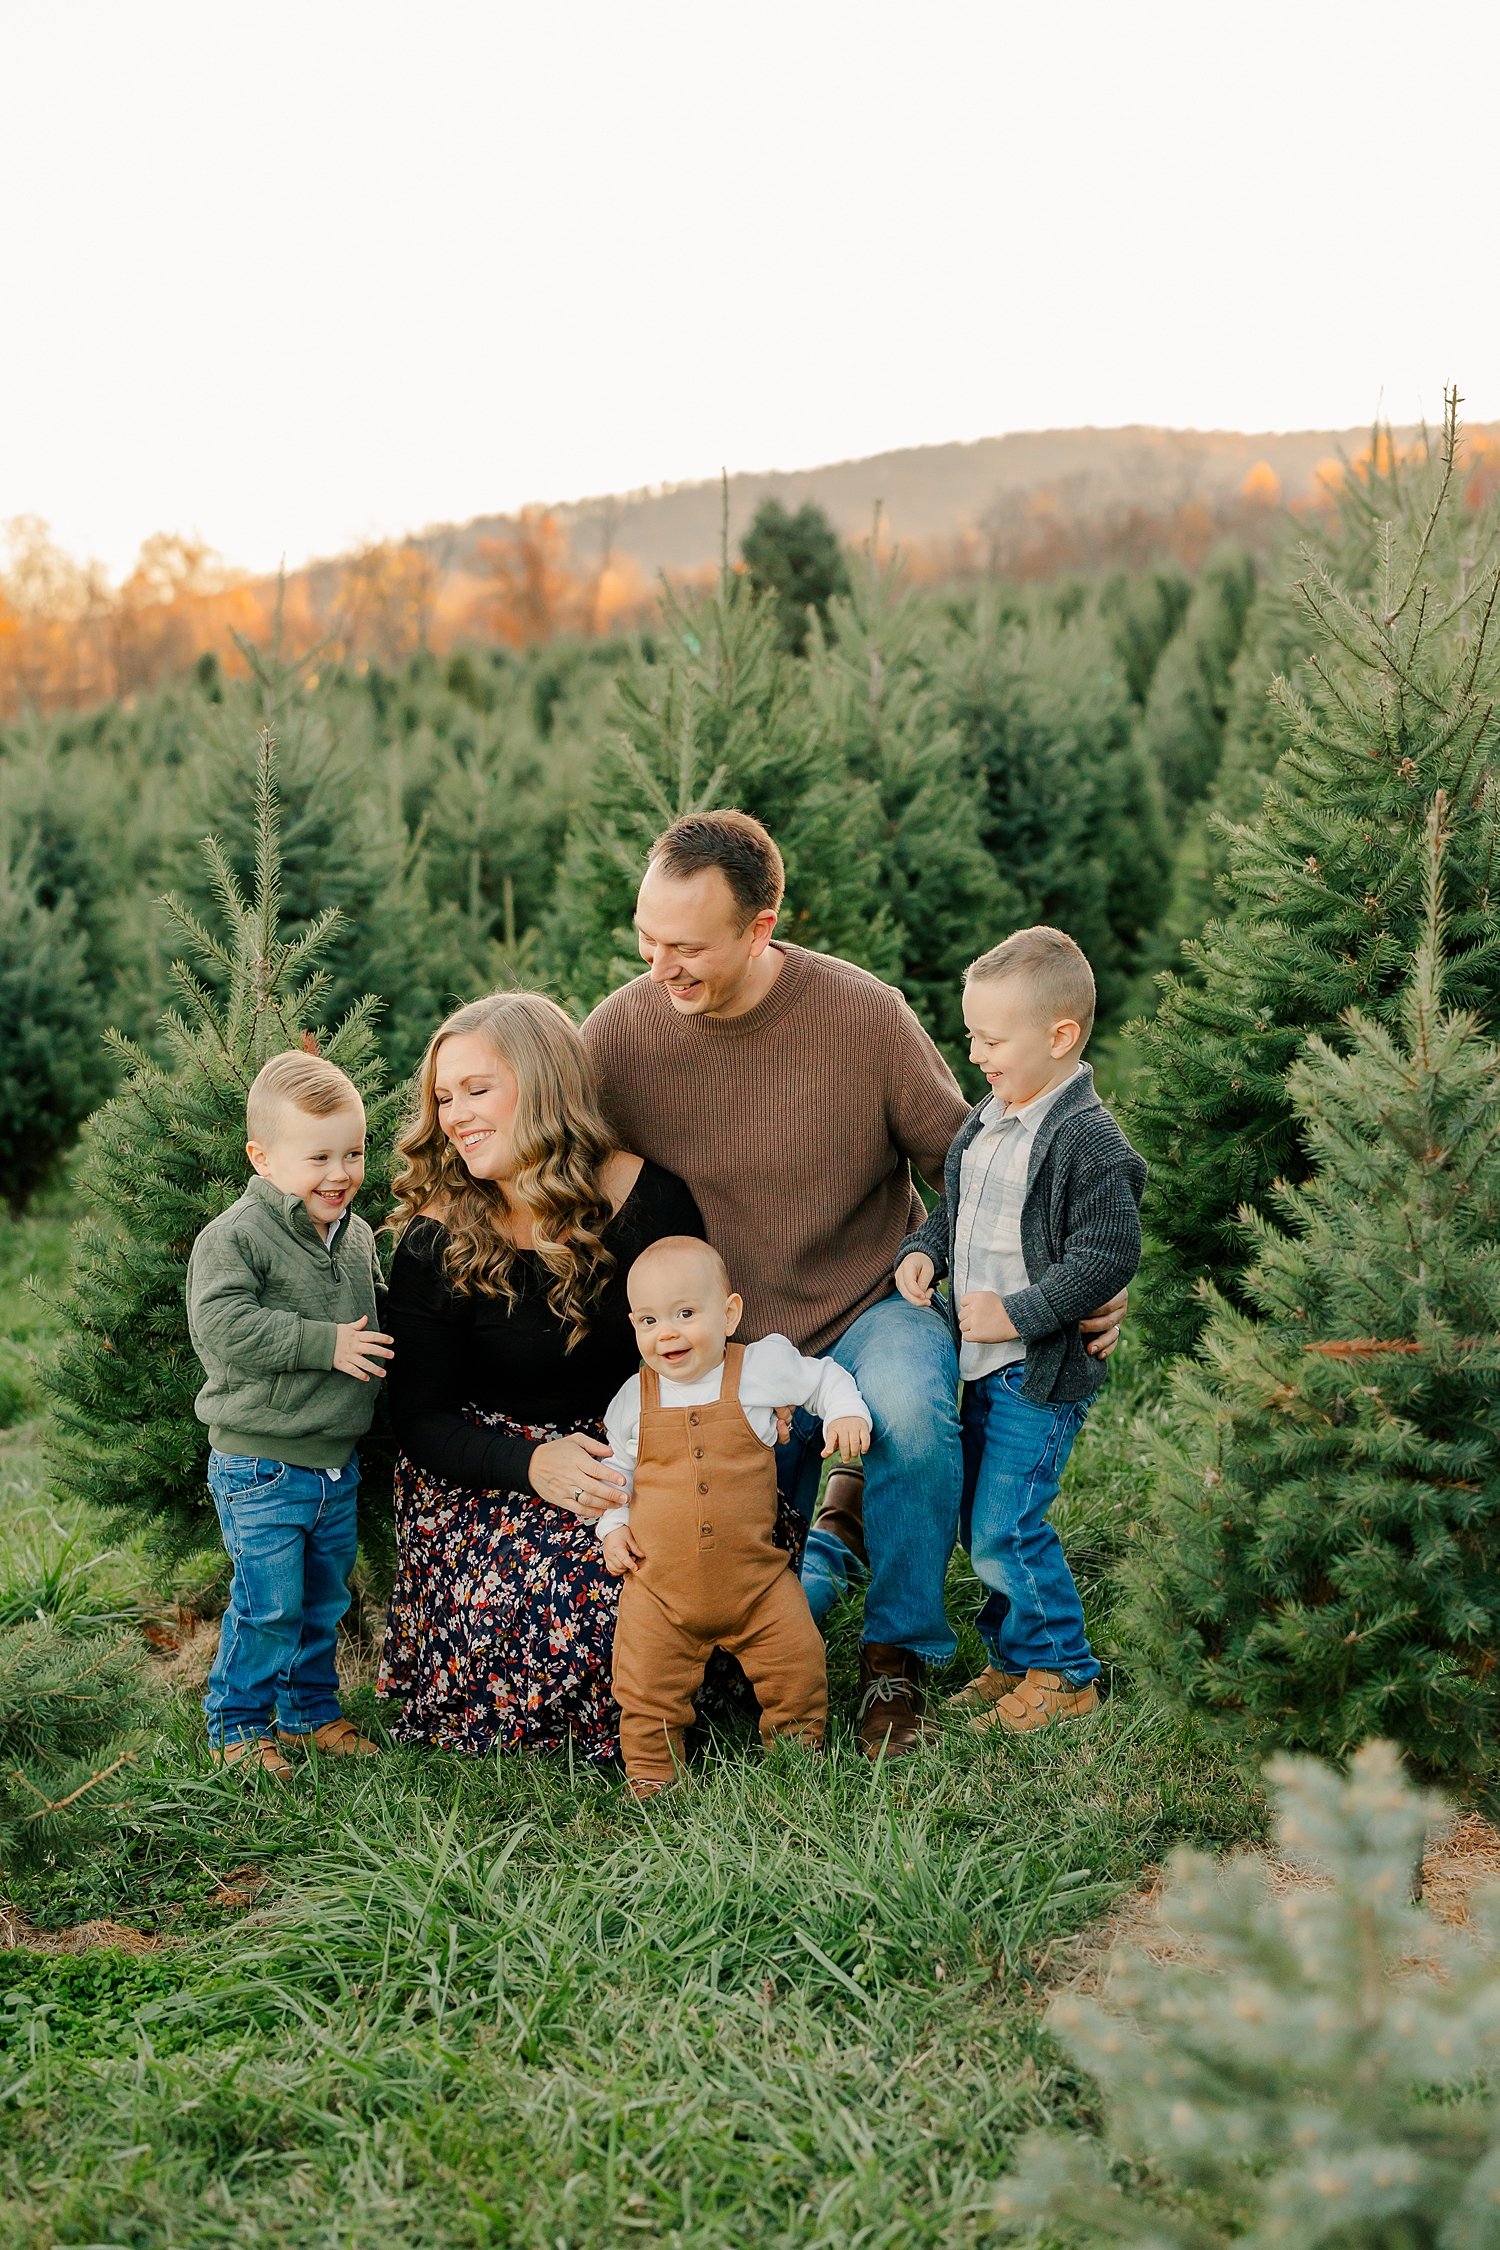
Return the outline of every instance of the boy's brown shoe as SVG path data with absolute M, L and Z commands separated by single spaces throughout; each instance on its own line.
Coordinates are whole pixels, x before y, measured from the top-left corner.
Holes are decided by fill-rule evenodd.
M 861 1696 L 858 1714 L 858 1733 L 861 1749 L 872 1761 L 897 1758 L 918 1749 L 936 1730 L 925 1712 L 925 1664 L 910 1651 L 882 1644 L 865 1644 L 861 1652 Z
M 957 1712 L 979 1712 L 988 1710 L 1021 1685 L 1025 1675 L 1001 1671 L 988 1665 L 984 1671 L 945 1700 L 945 1708 Z
M 278 1729 L 278 1740 L 284 1744 L 316 1748 L 322 1755 L 374 1757 L 380 1754 L 378 1745 L 362 1735 L 350 1720 L 342 1717 L 309 1732 L 299 1733 Z
M 1081 1688 L 1069 1686 L 1055 1673 L 1029 1670 L 1015 1690 L 1000 1697 L 991 1708 L 973 1717 L 969 1723 L 977 1730 L 998 1729 L 1016 1735 L 1044 1729 L 1053 1724 L 1085 1718 L 1096 1712 L 1099 1706 L 1098 1691 L 1092 1682 Z
M 225 1766 L 244 1764 L 250 1765 L 280 1781 L 291 1780 L 295 1770 L 269 1737 L 250 1737 L 226 1744 L 210 1746 L 210 1757 L 215 1764 Z
M 677 1779 L 669 1780 L 651 1777 L 633 1776 L 627 1780 L 627 1793 L 634 1801 L 643 1802 L 667 1790 L 679 1785 Z

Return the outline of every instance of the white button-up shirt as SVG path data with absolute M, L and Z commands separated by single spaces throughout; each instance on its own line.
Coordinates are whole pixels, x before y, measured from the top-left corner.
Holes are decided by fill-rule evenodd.
M 1030 1280 L 1022 1253 L 1020 1225 L 1035 1135 L 1045 1115 L 1082 1069 L 1081 1063 L 1057 1086 L 1014 1109 L 999 1107 L 993 1094 L 980 1112 L 980 1127 L 962 1155 L 951 1289 L 955 1301 L 970 1291 L 990 1290 L 1002 1297 L 1025 1290 Z M 1026 1346 L 1018 1337 L 999 1342 L 960 1342 L 960 1375 L 970 1382 L 1025 1358 Z

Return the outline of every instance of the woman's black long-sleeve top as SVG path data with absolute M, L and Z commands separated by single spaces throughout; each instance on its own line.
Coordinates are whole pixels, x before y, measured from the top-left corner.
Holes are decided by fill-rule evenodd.
M 697 1204 L 679 1177 L 646 1161 L 631 1192 L 601 1232 L 616 1262 L 581 1341 L 567 1353 L 565 1328 L 545 1300 L 550 1277 L 534 1253 L 519 1252 L 512 1271 L 519 1295 L 513 1305 L 498 1296 L 454 1291 L 442 1268 L 446 1229 L 436 1220 L 417 1218 L 409 1224 L 394 1255 L 385 1323 L 395 1346 L 387 1382 L 391 1418 L 398 1445 L 417 1465 L 449 1484 L 484 1490 L 527 1491 L 533 1443 L 466 1419 L 465 1408 L 487 1409 L 527 1424 L 550 1423 L 567 1432 L 599 1422 L 612 1396 L 640 1365 L 628 1312 L 625 1277 L 634 1258 L 651 1242 L 672 1235 L 705 1236 Z

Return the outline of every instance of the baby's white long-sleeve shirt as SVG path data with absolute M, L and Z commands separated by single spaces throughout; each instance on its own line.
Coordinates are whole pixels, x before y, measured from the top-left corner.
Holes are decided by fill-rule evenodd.
M 823 1422 L 851 1416 L 871 1423 L 871 1414 L 850 1373 L 833 1359 L 805 1357 L 786 1337 L 775 1333 L 745 1347 L 738 1397 L 749 1424 L 768 1449 L 777 1443 L 776 1408 L 801 1405 Z M 610 1462 L 633 1483 L 640 1422 L 640 1379 L 637 1373 L 619 1389 L 605 1413 L 605 1431 L 611 1447 Z M 723 1362 L 690 1382 L 660 1377 L 660 1395 L 663 1408 L 684 1409 L 717 1402 L 722 1392 Z M 606 1510 L 596 1523 L 599 1537 L 629 1522 L 629 1500 Z

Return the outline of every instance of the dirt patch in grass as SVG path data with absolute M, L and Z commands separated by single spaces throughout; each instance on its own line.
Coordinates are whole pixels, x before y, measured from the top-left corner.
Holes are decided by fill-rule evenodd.
M 1070 1946 L 1058 1947 L 1047 1983 L 1055 1990 L 1096 1993 L 1103 1989 L 1113 1951 L 1124 1942 L 1162 1966 L 1195 1958 L 1196 1946 L 1158 1917 L 1163 1888 L 1161 1868 L 1147 1867 L 1143 1884 Z M 1423 1857 L 1423 1904 L 1437 1922 L 1453 1927 L 1469 1926 L 1473 1893 L 1500 1880 L 1500 1829 L 1475 1811 L 1460 1815 L 1434 1838 Z M 1273 1891 L 1318 1887 L 1321 1878 L 1266 1851 L 1261 1855 Z
M 110 1919 L 97 1919 L 63 1929 L 39 1929 L 17 1910 L 0 1901 L 0 1951 L 24 1950 L 41 1953 L 75 1955 L 107 1948 L 136 1955 L 160 1951 L 169 1941 L 157 1934 L 145 1932 Z

